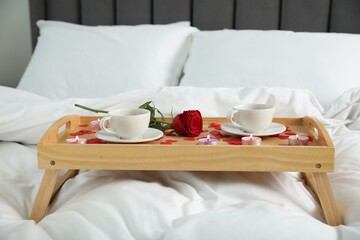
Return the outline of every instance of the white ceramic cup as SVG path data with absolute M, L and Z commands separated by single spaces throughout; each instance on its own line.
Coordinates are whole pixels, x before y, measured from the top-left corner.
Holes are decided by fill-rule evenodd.
M 272 122 L 273 117 L 274 113 L 274 106 L 267 104 L 245 104 L 243 105 L 238 105 L 234 106 L 232 111 L 228 115 L 228 121 L 234 125 L 244 130 L 244 131 L 252 133 L 257 132 L 261 132 L 265 130 L 269 127 Z
M 150 120 L 150 111 L 146 109 L 122 109 L 120 110 L 116 110 L 108 112 L 108 116 L 104 117 L 100 120 L 100 128 L 105 131 L 109 133 L 113 134 L 120 138 L 125 139 L 129 139 L 138 138 L 145 133 L 148 127 Z M 110 123 L 110 128 L 107 128 L 107 121 L 111 122 Z

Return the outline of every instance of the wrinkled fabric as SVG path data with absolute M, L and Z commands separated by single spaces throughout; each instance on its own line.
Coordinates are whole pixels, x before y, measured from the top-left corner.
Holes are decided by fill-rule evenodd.
M 54 101 L 14 89 L 0 87 L 0 193 L 0 239 L 105 239 L 207 239 L 303 239 L 351 240 L 360 239 L 360 135 L 357 129 L 349 129 L 341 120 L 328 118 L 314 96 L 309 91 L 278 88 L 211 89 L 184 87 L 168 87 L 155 90 L 137 90 L 101 99 L 70 99 Z M 156 106 L 166 115 L 192 109 L 200 110 L 203 116 L 225 116 L 233 105 L 241 103 L 270 103 L 275 105 L 275 115 L 279 117 L 300 117 L 308 115 L 315 116 L 325 124 L 335 145 L 335 173 L 329 173 L 329 177 L 344 225 L 332 227 L 325 224 L 321 209 L 314 196 L 305 185 L 300 173 L 205 172 L 165 171 L 123 171 L 83 170 L 76 176 L 65 183 L 50 206 L 46 217 L 37 224 L 28 218 L 42 178 L 43 170 L 37 167 L 36 143 L 49 126 L 57 119 L 68 114 L 95 115 L 72 105 L 77 103 L 96 108 L 109 110 L 125 107 L 136 107 L 149 100 L 153 100 Z

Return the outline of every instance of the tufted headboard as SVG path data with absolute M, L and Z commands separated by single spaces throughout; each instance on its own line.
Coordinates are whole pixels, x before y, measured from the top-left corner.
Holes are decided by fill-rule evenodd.
M 258 29 L 267 30 L 274 29 L 313 32 L 327 32 L 360 33 L 360 0 L 354 0 L 60 0 L 29 0 L 33 46 L 35 46 L 39 32 L 35 22 L 40 19 L 51 20 L 57 20 L 88 25 L 114 25 L 161 24 L 185 20 L 190 21 L 192 25 L 202 30 L 231 29 Z

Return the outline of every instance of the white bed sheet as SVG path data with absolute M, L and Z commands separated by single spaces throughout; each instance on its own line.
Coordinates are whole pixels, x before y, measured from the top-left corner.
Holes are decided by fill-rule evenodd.
M 214 89 L 183 87 L 167 87 L 156 90 L 137 90 L 100 99 L 71 99 L 54 101 L 15 89 L 0 87 L 0 189 L 0 239 L 328 239 L 360 240 L 360 138 L 359 129 L 353 124 L 350 130 L 341 119 L 324 119 L 322 108 L 312 94 L 305 90 L 295 90 L 283 88 L 264 88 Z M 240 102 L 262 102 L 271 103 L 276 106 L 276 116 L 282 117 L 312 115 L 326 123 L 336 148 L 335 172 L 328 175 L 345 225 L 331 227 L 325 224 L 320 208 L 312 194 L 308 192 L 298 173 L 254 173 L 143 171 L 81 171 L 79 175 L 66 182 L 54 200 L 47 215 L 39 224 L 27 219 L 29 215 L 44 171 L 37 168 L 36 143 L 50 124 L 61 116 L 69 114 L 93 114 L 73 107 L 74 102 L 96 108 L 113 109 L 128 106 L 137 106 L 148 100 L 154 100 L 158 108 L 166 114 L 179 112 L 190 109 L 199 109 L 204 116 L 224 116 L 231 106 Z M 343 109 L 334 105 L 331 114 L 335 115 Z M 349 112 L 347 123 L 352 119 Z

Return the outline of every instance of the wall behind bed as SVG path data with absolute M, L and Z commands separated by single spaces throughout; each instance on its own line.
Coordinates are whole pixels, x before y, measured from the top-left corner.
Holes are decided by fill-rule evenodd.
M 15 87 L 22 75 L 30 59 L 32 51 L 31 42 L 29 8 L 29 4 L 28 0 L 0 0 L 0 85 Z
M 132 25 L 148 23 L 155 24 L 167 23 L 185 20 L 191 21 L 192 25 L 202 30 L 229 29 L 275 29 L 314 32 L 329 32 L 360 33 L 360 0 L 354 0 L 100 0 L 30 0 L 30 6 L 32 25 L 33 44 L 35 45 L 38 31 L 35 25 L 37 19 L 45 19 L 58 20 L 87 25 Z
M 159 24 L 186 20 L 191 21 L 192 25 L 202 30 L 211 30 L 228 28 L 233 29 L 261 29 L 265 30 L 274 29 L 314 32 L 329 32 L 360 33 L 360 0 L 354 0 L 15 0 L 1 0 L 0 4 L 8 3 L 22 5 L 11 11 L 1 8 L 1 15 L 0 34 L 1 39 L 13 32 L 8 30 L 4 30 L 5 25 L 17 23 L 22 23 L 22 29 L 16 29 L 20 33 L 21 37 L 16 36 L 11 39 L 6 47 L 3 40 L 0 41 L 0 85 L 16 86 L 24 70 L 31 53 L 30 44 L 34 49 L 39 32 L 35 22 L 40 19 L 51 20 L 56 20 L 89 25 L 132 25 L 148 23 Z M 16 56 L 15 51 L 19 56 L 20 61 L 10 61 L 12 57 Z M 24 41 L 20 47 L 15 44 L 19 40 Z M 30 21 L 26 22 L 29 17 L 28 6 L 30 10 Z M 29 32 L 29 24 L 31 28 L 31 39 Z M 11 77 L 5 76 L 11 72 Z

